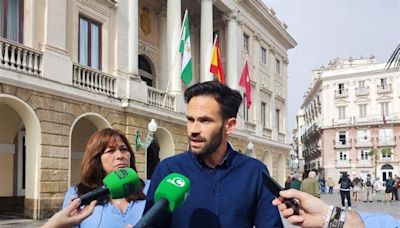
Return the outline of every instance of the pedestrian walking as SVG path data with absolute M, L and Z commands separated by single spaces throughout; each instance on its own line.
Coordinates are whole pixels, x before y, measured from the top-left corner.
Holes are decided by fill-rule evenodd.
M 385 184 L 386 186 L 385 191 L 385 195 L 384 199 L 387 204 L 392 200 L 393 196 L 392 194 L 394 185 L 394 181 L 390 176 L 386 179 Z
M 328 185 L 329 189 L 328 193 L 331 194 L 333 194 L 333 189 L 335 185 L 335 182 L 332 177 L 329 177 L 328 180 Z
M 400 185 L 400 179 L 399 177 L 395 175 L 394 181 L 395 181 L 393 188 L 392 199 L 392 201 L 394 196 L 394 200 L 399 201 L 399 197 Z
M 373 186 L 373 182 L 371 178 L 371 175 L 369 174 L 367 174 L 367 180 L 366 180 L 364 188 L 365 188 L 364 201 L 365 202 L 373 202 L 372 195 Z
M 383 198 L 383 186 L 382 182 L 379 177 L 376 177 L 376 179 L 374 183 L 374 189 L 376 193 L 377 202 L 382 202 Z
M 304 179 L 301 184 L 300 190 L 307 193 L 319 198 L 320 198 L 320 187 L 318 182 L 316 178 L 316 174 L 315 171 L 310 171 L 308 175 L 308 178 Z
M 294 177 L 293 176 L 292 181 L 290 187 L 290 188 L 298 190 L 300 190 L 301 184 L 302 183 L 298 178 Z
M 362 182 L 360 178 L 356 177 L 353 180 L 352 184 L 353 188 L 353 197 L 355 202 L 357 202 L 361 199 L 359 199 L 360 191 L 361 191 L 363 186 L 362 187 Z
M 347 199 L 347 203 L 348 209 L 351 209 L 351 202 L 350 193 L 350 189 L 352 186 L 353 188 L 352 183 L 347 173 L 345 172 L 344 172 L 338 183 L 340 184 L 340 192 L 342 204 L 342 207 L 345 208 L 345 199 Z
M 322 177 L 322 179 L 320 183 L 321 193 L 324 194 L 326 193 L 326 182 L 324 177 Z

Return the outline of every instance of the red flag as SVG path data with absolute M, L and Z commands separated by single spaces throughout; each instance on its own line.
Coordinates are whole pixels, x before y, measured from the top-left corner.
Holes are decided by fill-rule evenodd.
M 386 119 L 385 114 L 383 114 L 383 124 L 386 125 L 387 124 L 387 120 Z
M 246 61 L 240 80 L 239 85 L 245 89 L 246 95 L 245 100 L 246 98 L 246 103 L 247 109 L 249 109 L 251 104 L 251 87 L 249 75 L 248 65 L 247 61 Z
M 223 71 L 220 54 L 219 49 L 219 42 L 217 36 L 215 39 L 211 64 L 210 68 L 210 72 L 217 76 L 218 80 L 223 84 L 225 84 L 224 74 Z

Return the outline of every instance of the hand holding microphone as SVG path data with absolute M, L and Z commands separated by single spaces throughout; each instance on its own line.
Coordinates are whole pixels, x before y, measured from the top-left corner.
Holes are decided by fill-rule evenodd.
M 79 197 L 81 200 L 81 205 L 87 205 L 92 201 L 103 197 L 109 194 L 112 199 L 121 198 L 125 197 L 136 192 L 139 188 L 140 183 L 139 178 L 136 172 L 131 168 L 123 168 L 110 173 L 102 180 L 104 185 L 85 194 Z
M 154 199 L 155 204 L 151 208 L 139 221 L 134 227 L 137 228 L 141 228 L 149 226 L 153 220 L 157 217 L 160 212 L 167 210 L 170 212 L 172 212 L 181 205 L 186 199 L 189 193 L 190 189 L 190 180 L 186 177 L 180 174 L 176 173 L 171 173 L 162 180 L 157 188 L 155 192 Z

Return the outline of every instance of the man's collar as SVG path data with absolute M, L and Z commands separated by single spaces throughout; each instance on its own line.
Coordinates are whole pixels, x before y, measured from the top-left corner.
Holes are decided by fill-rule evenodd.
M 189 150 L 189 155 L 197 166 L 198 166 L 199 169 L 203 169 L 206 168 L 210 169 L 227 168 L 231 165 L 235 155 L 235 153 L 233 149 L 229 143 L 227 143 L 227 152 L 226 152 L 224 157 L 219 165 L 218 165 L 214 168 L 209 167 L 201 158 L 190 151 Z

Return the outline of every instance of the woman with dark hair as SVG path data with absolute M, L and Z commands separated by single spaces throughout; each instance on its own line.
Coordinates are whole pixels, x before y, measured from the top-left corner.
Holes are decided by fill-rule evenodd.
M 92 135 L 87 143 L 84 156 L 82 160 L 80 176 L 80 183 L 69 188 L 64 199 L 63 209 L 69 204 L 71 200 L 97 188 L 103 185 L 102 180 L 108 174 L 119 169 L 129 167 L 137 171 L 135 165 L 135 159 L 133 151 L 127 139 L 123 133 L 114 129 L 106 128 L 97 132 Z M 125 227 L 128 225 L 135 225 L 141 217 L 144 209 L 147 189 L 149 185 L 149 181 L 140 180 L 140 189 L 135 193 L 124 198 L 116 199 L 111 199 L 107 197 L 97 200 L 97 204 L 92 215 L 83 220 L 79 227 Z

